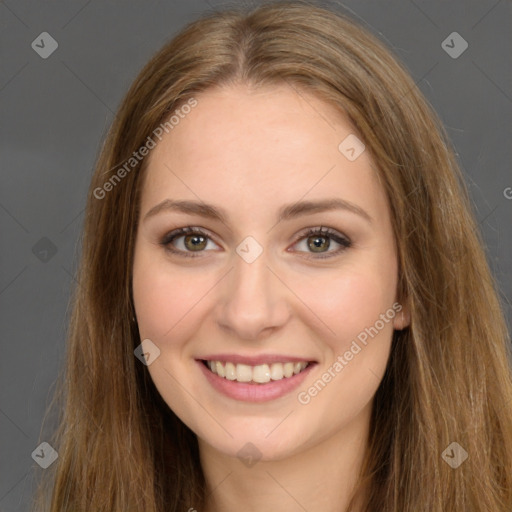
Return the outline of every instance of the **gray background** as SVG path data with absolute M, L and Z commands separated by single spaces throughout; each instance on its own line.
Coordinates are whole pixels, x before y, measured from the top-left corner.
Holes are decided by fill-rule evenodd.
M 228 5 L 213 1 L 99 1 L 8 1 L 0 1 L 0 104 L 1 156 L 0 225 L 2 240 L 0 271 L 0 309 L 2 332 L 0 367 L 0 511 L 28 511 L 35 479 L 42 470 L 30 455 L 45 437 L 41 430 L 42 419 L 64 356 L 66 328 L 70 313 L 68 302 L 74 280 L 87 188 L 99 147 L 121 99 L 134 77 L 153 53 L 198 13 Z M 410 1 L 354 0 L 343 3 L 345 9 L 386 42 L 405 63 L 418 85 L 440 115 L 455 146 L 473 198 L 475 209 L 487 246 L 489 261 L 501 289 L 501 296 L 510 324 L 512 288 L 512 198 L 512 188 L 511 155 L 512 71 L 512 6 L 509 0 Z M 49 32 L 59 47 L 47 60 L 40 57 L 30 45 L 43 32 Z M 470 44 L 467 50 L 454 60 L 440 45 L 455 30 Z

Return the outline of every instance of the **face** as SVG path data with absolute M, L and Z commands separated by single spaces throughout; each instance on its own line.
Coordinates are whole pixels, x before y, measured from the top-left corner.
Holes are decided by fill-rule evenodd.
M 256 446 L 263 460 L 282 460 L 343 433 L 368 413 L 387 365 L 393 330 L 403 328 L 409 317 L 397 302 L 397 260 L 388 203 L 368 151 L 355 146 L 353 137 L 339 144 L 355 130 L 339 112 L 315 97 L 284 86 L 255 91 L 240 85 L 207 91 L 196 97 L 198 103 L 152 150 L 143 187 L 133 270 L 133 296 L 141 340 L 159 354 L 147 368 L 164 401 L 197 435 L 201 446 L 223 455 L 234 456 L 249 442 Z

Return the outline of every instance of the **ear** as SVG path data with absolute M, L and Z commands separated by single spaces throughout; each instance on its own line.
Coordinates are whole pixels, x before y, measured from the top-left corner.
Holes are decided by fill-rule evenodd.
M 396 314 L 393 320 L 393 326 L 395 330 L 402 330 L 410 325 L 410 308 L 407 301 L 403 301 L 403 303 L 399 303 L 399 306 L 396 307 Z

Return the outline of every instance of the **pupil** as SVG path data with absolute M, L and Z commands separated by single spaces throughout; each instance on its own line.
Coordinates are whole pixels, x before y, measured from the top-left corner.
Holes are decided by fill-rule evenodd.
M 321 252 L 316 249 L 325 249 L 329 248 L 329 242 L 327 238 L 325 237 L 314 237 L 316 238 L 313 238 L 312 246 L 310 243 L 310 248 L 315 252 Z
M 201 235 L 190 235 L 186 237 L 185 241 L 186 245 L 187 243 L 191 243 L 191 247 L 188 247 L 194 250 L 196 250 L 204 248 L 205 244 L 205 239 L 206 238 Z

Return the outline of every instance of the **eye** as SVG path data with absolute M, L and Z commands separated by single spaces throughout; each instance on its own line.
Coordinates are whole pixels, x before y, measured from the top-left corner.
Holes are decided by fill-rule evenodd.
M 177 253 L 186 257 L 196 257 L 200 254 L 193 254 L 203 252 L 208 246 L 208 241 L 216 245 L 211 239 L 210 235 L 198 228 L 188 227 L 183 227 L 175 230 L 165 235 L 160 244 L 173 253 Z
M 300 238 L 294 245 L 298 246 L 302 245 L 305 250 L 299 252 L 310 252 L 306 257 L 317 259 L 327 258 L 335 256 L 341 253 L 352 245 L 350 240 L 345 236 L 329 228 L 319 227 L 321 228 L 312 228 L 301 234 Z M 339 246 L 338 249 L 330 250 L 333 242 Z
M 304 234 L 304 231 L 293 245 L 299 247 L 302 243 L 303 250 L 297 251 L 309 253 L 306 257 L 316 259 L 329 258 L 339 254 L 351 246 L 351 241 L 345 236 L 334 230 L 329 228 L 320 227 L 318 228 L 310 228 Z M 208 248 L 208 242 L 217 245 L 212 239 L 210 235 L 201 229 L 193 227 L 183 227 L 172 231 L 165 235 L 160 243 L 166 250 L 184 257 L 197 257 Z M 332 251 L 333 243 L 340 247 Z

